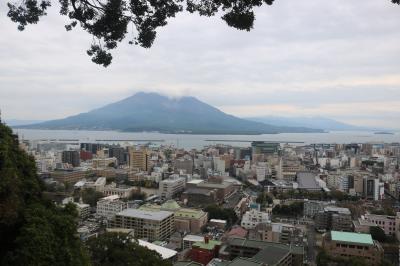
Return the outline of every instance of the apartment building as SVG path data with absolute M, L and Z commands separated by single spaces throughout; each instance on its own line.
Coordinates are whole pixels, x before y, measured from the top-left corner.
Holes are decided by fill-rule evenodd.
M 127 203 L 120 200 L 118 195 L 113 195 L 100 199 L 97 203 L 96 214 L 99 216 L 106 218 L 107 220 L 111 220 L 114 219 L 115 215 L 120 212 L 126 209 L 127 209 Z
M 177 176 L 178 177 L 173 176 L 168 179 L 163 180 L 159 182 L 159 192 L 158 192 L 161 199 L 170 199 L 172 198 L 179 193 L 185 190 L 185 178 Z
M 154 241 L 158 240 L 163 241 L 170 237 L 174 231 L 174 213 L 166 211 L 148 211 L 136 209 L 126 209 L 116 214 L 116 215 L 110 226 L 112 227 L 128 229 L 133 229 L 135 236 L 139 239 L 145 238 L 149 241 Z
M 262 223 L 266 223 L 270 221 L 269 215 L 267 213 L 258 211 L 254 209 L 252 209 L 248 211 L 243 215 L 241 223 L 241 226 L 246 229 L 251 229 L 255 228 L 258 224 Z

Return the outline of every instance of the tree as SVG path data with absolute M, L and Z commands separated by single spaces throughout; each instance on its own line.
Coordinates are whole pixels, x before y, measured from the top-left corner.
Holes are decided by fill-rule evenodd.
M 138 244 L 135 239 L 125 234 L 111 233 L 105 233 L 96 238 L 88 239 L 87 245 L 93 266 L 172 266 L 171 262 L 162 260 L 161 256 L 155 252 L 139 245 Z
M 75 220 L 78 215 L 74 205 L 68 205 L 64 208 L 57 207 L 51 202 L 46 200 L 42 194 L 44 186 L 37 174 L 34 160 L 19 148 L 18 139 L 7 126 L 0 123 L 0 265 L 78 265 L 89 265 L 88 259 L 79 239 L 76 235 L 76 227 Z
M 329 261 L 329 257 L 325 251 L 323 250 L 319 252 L 318 253 L 316 260 L 317 266 L 324 266 L 328 265 Z
M 378 241 L 380 242 L 384 242 L 386 241 L 386 237 L 385 233 L 380 227 L 376 226 L 371 226 L 370 229 L 370 233 L 373 239 Z
M 99 192 L 92 188 L 85 188 L 87 189 L 83 189 L 81 193 L 82 199 L 83 202 L 90 205 L 92 207 L 96 206 L 97 202 L 100 198 L 104 197 L 103 193 Z
M 240 0 L 236 1 L 224 0 L 166 0 L 160 1 L 145 0 L 58 0 L 61 5 L 60 14 L 69 17 L 70 23 L 64 27 L 68 32 L 79 24 L 81 28 L 93 36 L 93 41 L 86 53 L 91 57 L 93 62 L 107 67 L 112 61 L 111 50 L 116 48 L 118 44 L 125 39 L 129 29 L 134 28 L 128 42 L 146 48 L 150 48 L 155 40 L 157 28 L 167 25 L 168 19 L 185 10 L 191 13 L 197 13 L 201 16 L 212 16 L 222 13 L 222 19 L 230 26 L 240 30 L 249 30 L 253 28 L 255 17 L 254 8 L 264 5 L 272 5 L 275 0 Z M 18 29 L 22 31 L 29 24 L 37 24 L 41 17 L 45 16 L 47 10 L 55 0 L 14 0 L 8 4 L 9 10 L 7 15 L 10 19 L 18 24 Z M 390 0 L 395 4 L 400 4 L 400 0 Z
M 225 209 L 220 207 L 216 205 L 210 205 L 206 207 L 205 210 L 208 214 L 208 218 L 211 219 L 218 219 L 227 220 L 228 227 L 229 226 L 234 224 L 237 222 L 238 218 L 236 215 L 236 214 L 233 209 Z
M 272 209 L 272 213 L 275 215 L 292 216 L 300 216 L 303 214 L 304 204 L 303 202 L 295 202 L 289 205 L 277 205 Z
M 273 203 L 273 199 L 266 193 L 264 192 L 260 192 L 262 193 L 259 193 L 256 199 L 256 203 L 258 203 L 262 206 L 260 207 L 265 207 L 267 203 L 268 204 L 272 204 Z

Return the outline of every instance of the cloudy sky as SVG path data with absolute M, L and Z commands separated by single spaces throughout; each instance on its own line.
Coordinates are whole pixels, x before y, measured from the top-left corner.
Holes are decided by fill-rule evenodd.
M 159 31 L 154 46 L 148 50 L 123 43 L 115 53 L 112 65 L 106 68 L 93 64 L 85 52 L 90 45 L 91 37 L 79 28 L 67 33 L 64 28 L 67 19 L 58 15 L 58 9 L 55 5 L 38 25 L 29 26 L 24 32 L 18 32 L 15 25 L 6 16 L 5 0 L 0 2 L 0 107 L 5 119 L 54 119 L 86 111 L 123 98 L 139 91 L 153 91 L 173 96 L 189 95 L 194 96 L 227 112 L 241 117 L 270 115 L 285 116 L 324 116 L 359 125 L 380 126 L 400 129 L 400 6 L 391 4 L 389 0 L 338 0 L 332 1 L 310 0 L 276 0 L 276 4 L 256 9 L 255 28 L 250 32 L 238 31 L 227 26 L 219 17 L 206 18 L 184 13 L 169 21 L 168 25 Z

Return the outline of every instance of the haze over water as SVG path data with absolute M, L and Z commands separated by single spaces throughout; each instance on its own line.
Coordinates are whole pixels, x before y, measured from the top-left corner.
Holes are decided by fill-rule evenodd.
M 156 140 L 161 140 L 161 142 L 154 142 L 155 144 L 172 145 L 176 147 L 187 149 L 198 148 L 214 144 L 226 144 L 244 147 L 249 146 L 250 142 L 255 140 L 264 141 L 295 142 L 304 142 L 302 143 L 294 143 L 300 145 L 304 144 L 319 143 L 353 143 L 382 142 L 392 143 L 393 142 L 400 142 L 400 135 L 397 131 L 394 135 L 384 134 L 375 134 L 371 132 L 345 131 L 335 131 L 327 133 L 288 133 L 274 134 L 252 135 L 200 135 L 178 134 L 164 134 L 153 132 L 144 132 L 140 133 L 128 132 L 106 131 L 63 130 L 43 130 L 21 129 L 14 129 L 14 132 L 18 134 L 20 138 L 28 140 L 55 139 L 55 140 L 64 139 L 78 140 L 81 142 L 98 142 L 99 140 L 137 140 L 126 142 L 126 144 L 139 143 L 143 143 Z M 106 142 L 113 143 L 111 141 Z

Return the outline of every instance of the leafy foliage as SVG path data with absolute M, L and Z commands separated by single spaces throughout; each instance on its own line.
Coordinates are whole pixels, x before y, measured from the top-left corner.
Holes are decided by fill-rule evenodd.
M 263 209 L 267 204 L 272 204 L 273 202 L 273 198 L 272 200 L 271 196 L 264 192 L 260 192 L 262 193 L 259 193 L 256 199 L 256 203 L 259 203 Z
M 124 234 L 111 233 L 101 234 L 98 238 L 93 238 L 88 241 L 87 246 L 91 257 L 92 265 L 97 266 L 167 266 L 173 265 L 168 261 L 163 261 L 159 254 L 144 247 L 139 246 L 134 239 Z
M 0 265 L 89 265 L 88 260 L 78 238 L 75 237 L 76 227 L 75 221 L 77 214 L 74 205 L 69 205 L 65 208 L 56 207 L 53 203 L 44 200 L 41 193 L 44 187 L 37 175 L 34 160 L 19 148 L 17 137 L 13 135 L 11 129 L 0 123 Z
M 208 213 L 208 218 L 211 219 L 218 219 L 227 220 L 228 227 L 229 226 L 234 224 L 237 222 L 238 218 L 235 213 L 233 209 L 225 209 L 220 207 L 216 205 L 210 205 L 205 208 L 206 213 L 207 211 Z
M 82 201 L 87 204 L 88 204 L 92 207 L 96 206 L 97 202 L 100 198 L 104 197 L 103 193 L 99 192 L 92 188 L 87 188 L 83 190 L 81 194 L 82 196 Z
M 87 52 L 94 63 L 107 67 L 112 61 L 110 50 L 115 49 L 118 43 L 125 39 L 130 25 L 135 28 L 129 43 L 141 46 L 145 48 L 150 48 L 155 40 L 158 28 L 167 25 L 168 19 L 185 10 L 191 13 L 197 13 L 202 16 L 213 16 L 220 12 L 224 21 L 230 26 L 240 30 L 249 30 L 253 28 L 255 17 L 253 9 L 264 4 L 271 5 L 275 0 L 240 0 L 236 1 L 224 0 L 58 0 L 61 5 L 60 14 L 70 17 L 71 23 L 65 26 L 67 31 L 71 30 L 79 24 L 82 28 L 94 37 L 94 41 Z M 12 21 L 18 23 L 18 29 L 22 31 L 29 24 L 36 24 L 46 13 L 47 8 L 52 4 L 51 0 L 24 0 L 8 3 L 9 10 L 8 15 Z
M 385 232 L 379 227 L 377 226 L 371 226 L 370 229 L 370 233 L 373 239 L 378 241 L 380 242 L 384 242 L 386 238 Z
M 272 209 L 272 213 L 275 215 L 292 216 L 300 216 L 303 214 L 304 204 L 303 202 L 295 202 L 289 205 L 277 205 Z

